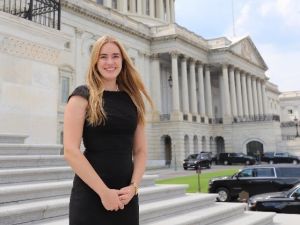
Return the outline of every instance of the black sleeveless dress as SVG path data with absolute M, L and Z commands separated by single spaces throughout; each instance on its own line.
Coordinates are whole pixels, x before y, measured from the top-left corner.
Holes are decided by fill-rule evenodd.
M 120 189 L 130 184 L 133 171 L 132 153 L 134 133 L 137 125 L 137 109 L 127 93 L 122 91 L 104 91 L 103 97 L 104 101 L 104 107 L 107 117 L 104 125 L 97 126 L 93 127 L 85 121 L 83 132 L 83 141 L 85 148 L 84 155 L 107 186 L 114 189 Z M 71 193 L 69 209 L 69 225 L 139 225 L 139 213 L 138 196 L 134 196 L 132 200 L 125 206 L 123 210 L 113 211 L 108 211 L 103 207 L 100 197 L 75 174 Z M 88 99 L 89 94 L 87 86 L 79 86 L 73 92 L 69 98 L 73 96 L 78 95 Z

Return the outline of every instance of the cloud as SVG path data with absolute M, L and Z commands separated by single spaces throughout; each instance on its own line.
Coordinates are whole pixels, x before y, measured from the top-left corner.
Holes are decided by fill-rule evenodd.
M 299 86 L 300 80 L 300 70 L 297 69 L 299 64 L 300 53 L 296 51 L 291 50 L 289 51 L 283 52 L 275 46 L 271 44 L 267 44 L 259 46 L 263 53 L 263 57 L 267 64 L 269 69 L 266 73 L 267 76 L 271 78 L 270 81 L 278 85 L 280 91 L 289 91 L 300 90 Z

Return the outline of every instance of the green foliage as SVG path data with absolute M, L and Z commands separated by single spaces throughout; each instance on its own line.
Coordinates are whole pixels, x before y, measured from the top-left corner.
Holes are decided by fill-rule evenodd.
M 156 181 L 156 184 L 187 184 L 190 186 L 189 187 L 186 192 L 193 193 L 198 192 L 198 176 L 196 173 L 195 175 L 189 176 L 184 176 L 167 179 L 159 180 Z M 225 170 L 213 172 L 209 172 L 201 173 L 200 176 L 200 192 L 204 192 L 207 193 L 208 191 L 208 183 L 211 178 L 215 177 L 226 176 L 230 176 L 237 172 L 239 170 L 235 169 L 227 169 Z

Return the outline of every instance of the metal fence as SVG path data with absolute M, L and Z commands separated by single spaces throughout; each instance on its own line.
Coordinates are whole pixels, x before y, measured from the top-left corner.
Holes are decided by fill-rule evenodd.
M 61 7 L 60 0 L 0 0 L 0 11 L 6 12 L 11 14 L 43 25 L 49 27 L 54 28 L 60 30 Z

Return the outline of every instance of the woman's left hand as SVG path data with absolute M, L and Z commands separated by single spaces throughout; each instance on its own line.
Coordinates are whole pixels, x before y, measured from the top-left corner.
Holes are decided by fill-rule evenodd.
M 128 185 L 130 186 L 122 187 L 124 188 L 120 189 L 119 194 L 119 198 L 121 202 L 125 205 L 127 205 L 133 197 L 135 194 L 135 187 L 132 185 Z

